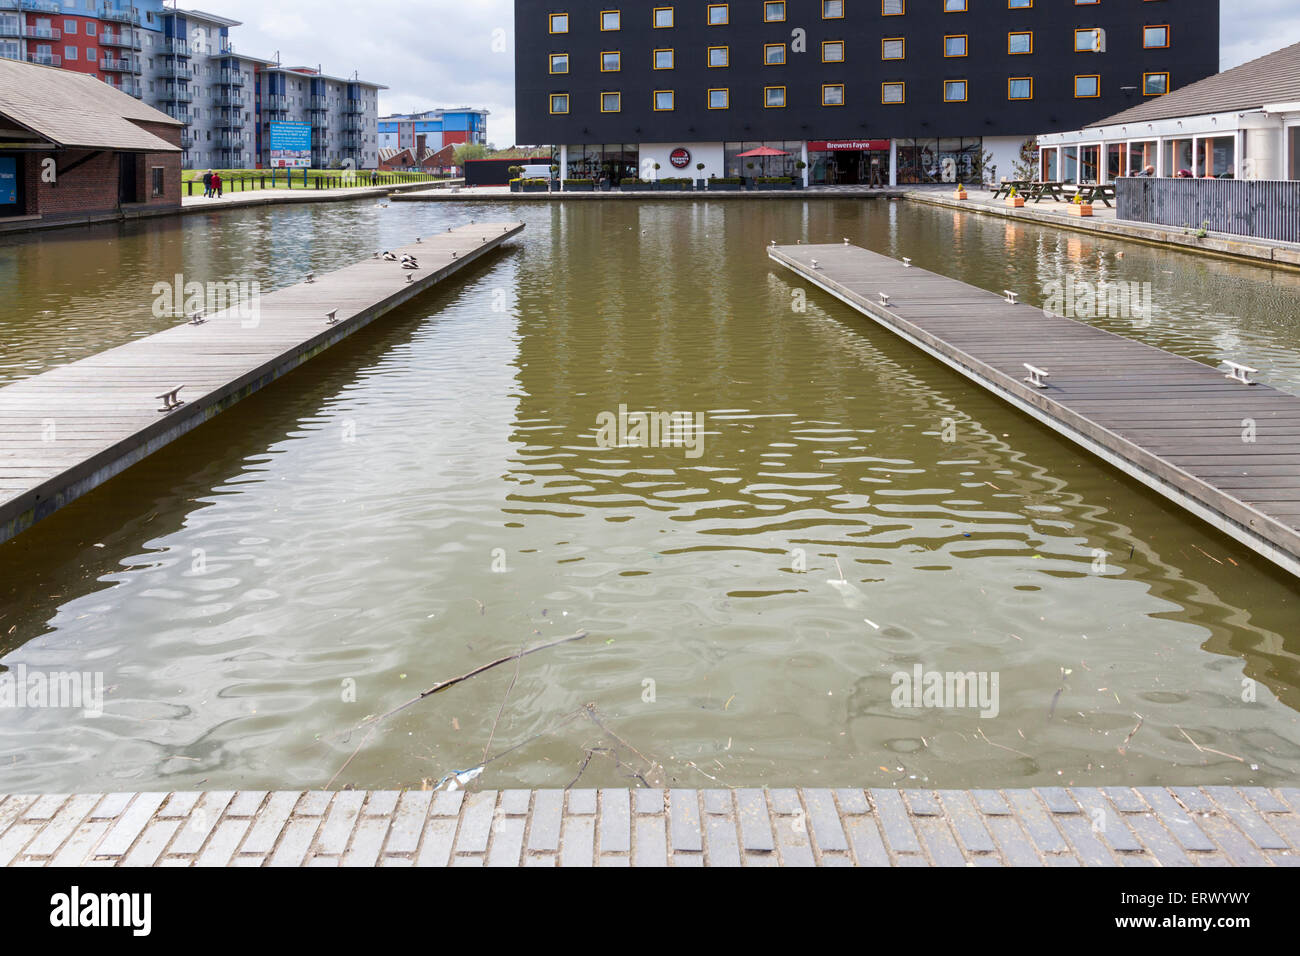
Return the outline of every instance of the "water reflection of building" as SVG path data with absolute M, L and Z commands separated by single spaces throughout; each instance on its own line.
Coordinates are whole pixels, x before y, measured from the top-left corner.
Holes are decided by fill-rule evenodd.
M 994 166 L 1009 175 L 1027 138 L 1122 109 L 1156 76 L 1163 77 L 1166 90 L 1208 76 L 1218 64 L 1218 0 L 1192 0 L 1152 12 L 1150 4 L 1040 4 L 1011 0 L 992 10 L 965 0 L 780 0 L 746 5 L 626 3 L 618 9 L 568 8 L 539 0 L 517 0 L 516 17 L 518 141 L 556 144 L 557 158 L 573 178 L 802 176 L 810 183 L 869 183 L 876 171 L 887 184 L 978 178 Z M 765 146 L 774 153 L 764 158 L 742 155 Z

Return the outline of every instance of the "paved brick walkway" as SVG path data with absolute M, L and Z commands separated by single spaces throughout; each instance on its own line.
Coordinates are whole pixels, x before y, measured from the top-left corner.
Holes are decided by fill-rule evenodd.
M 1244 866 L 1300 864 L 1300 789 L 1192 787 L 946 791 L 826 789 L 488 791 L 476 792 L 198 792 L 0 797 L 0 866 L 338 866 L 561 866 L 1046 865 Z

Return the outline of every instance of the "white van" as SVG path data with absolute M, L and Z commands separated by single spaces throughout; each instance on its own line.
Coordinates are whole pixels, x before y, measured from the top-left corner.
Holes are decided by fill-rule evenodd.
M 526 179 L 549 179 L 552 177 L 551 166 L 543 164 L 530 164 L 522 166 L 522 171 L 521 178 Z

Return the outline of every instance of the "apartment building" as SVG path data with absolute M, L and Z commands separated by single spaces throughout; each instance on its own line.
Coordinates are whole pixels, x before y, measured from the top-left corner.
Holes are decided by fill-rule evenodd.
M 487 144 L 487 110 L 464 107 L 451 109 L 434 109 L 418 113 L 390 115 L 378 118 L 379 144 L 380 149 L 402 150 L 416 147 L 419 136 L 423 135 L 428 149 L 436 151 L 447 145 L 472 144 Z
M 163 5 L 163 0 L 0 0 L 0 56 L 85 73 L 162 111 L 183 124 L 181 139 L 184 168 L 257 168 L 267 161 L 270 122 L 289 120 L 313 123 L 312 166 L 378 166 L 378 90 L 386 87 L 354 77 L 348 80 L 324 75 L 319 68 L 283 68 L 277 61 L 237 52 L 230 33 L 240 22 L 211 13 Z

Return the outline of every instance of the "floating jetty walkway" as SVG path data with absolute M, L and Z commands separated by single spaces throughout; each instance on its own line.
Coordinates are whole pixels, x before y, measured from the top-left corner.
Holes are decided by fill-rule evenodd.
M 420 791 L 198 792 L 0 796 L 0 866 L 652 866 L 1296 866 L 1300 860 L 1300 789 L 1208 787 L 1046 788 L 1031 790 L 756 789 Z
M 841 245 L 769 246 L 769 256 L 988 390 L 1300 577 L 1300 398 L 1262 384 L 1246 384 L 1205 365 L 1067 318 L 1045 315 L 1043 310 L 845 243 Z
M 521 222 L 490 222 L 459 227 L 391 252 L 417 256 L 419 269 L 407 270 L 397 261 L 375 258 L 258 297 L 255 310 L 237 307 L 207 316 L 201 325 L 180 318 L 176 327 L 0 388 L 0 541 L 4 541 L 345 338 L 494 250 L 525 227 Z M 165 395 L 178 388 L 180 405 L 164 411 Z

